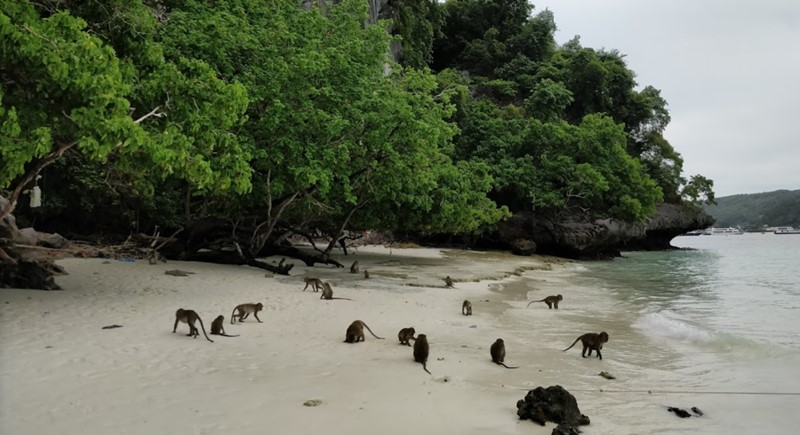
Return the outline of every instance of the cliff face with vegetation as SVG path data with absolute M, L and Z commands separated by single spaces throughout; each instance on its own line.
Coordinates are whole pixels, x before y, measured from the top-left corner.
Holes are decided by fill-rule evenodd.
M 131 233 L 175 234 L 163 249 L 172 257 L 267 266 L 257 258 L 272 254 L 301 255 L 286 245 L 292 236 L 329 240 L 307 263 L 330 262 L 329 253 L 344 236 L 368 229 L 416 234 L 450 234 L 470 238 L 495 231 L 497 222 L 515 213 L 565 228 L 599 222 L 626 222 L 637 229 L 651 219 L 660 203 L 677 204 L 713 199 L 712 182 L 700 175 L 684 176 L 681 157 L 661 134 L 669 121 L 668 105 L 655 87 L 638 85 L 620 52 L 584 47 L 577 38 L 560 46 L 554 41 L 555 18 L 548 10 L 535 14 L 526 0 L 452 0 L 442 4 L 429 0 L 347 0 L 308 2 L 301 8 L 295 0 L 258 1 L 136 0 L 97 7 L 93 0 L 0 0 L 0 193 L 9 198 L 0 219 L 15 211 L 18 220 L 64 234 L 102 233 L 123 239 Z M 41 174 L 43 207 L 29 209 L 21 199 Z M 580 236 L 559 237 L 581 247 L 589 233 L 602 238 L 602 232 L 579 230 Z
M 763 227 L 784 226 L 800 227 L 800 190 L 778 190 L 778 191 L 750 194 L 735 195 L 718 198 L 715 205 L 706 205 L 704 210 L 716 218 L 718 227 L 739 227 L 751 229 L 759 229 Z

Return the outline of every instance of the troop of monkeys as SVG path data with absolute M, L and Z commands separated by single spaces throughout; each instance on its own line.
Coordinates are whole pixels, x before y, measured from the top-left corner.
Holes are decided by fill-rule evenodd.
M 398 334 L 399 344 L 411 346 L 410 341 L 414 339 L 413 354 L 415 362 L 421 363 L 425 372 L 431 374 L 426 365 L 429 354 L 429 345 L 425 334 L 420 334 L 414 337 L 416 332 L 414 327 L 400 329 Z M 591 357 L 592 351 L 596 352 L 598 358 L 602 360 L 602 355 L 600 351 L 609 338 L 607 332 L 603 331 L 599 333 L 587 333 L 580 336 L 564 351 L 571 349 L 580 340 L 583 346 L 582 357 Z M 190 331 L 188 336 L 196 338 L 200 333 L 194 323 L 199 322 L 205 337 L 208 341 L 213 342 L 207 335 L 202 321 L 196 311 L 184 309 L 177 309 L 173 332 L 175 333 L 179 322 L 188 324 Z M 361 320 L 355 320 L 348 326 L 344 343 L 357 343 L 365 340 L 364 327 L 377 339 L 385 339 L 378 336 Z M 258 312 L 263 309 L 263 304 L 259 303 L 238 304 L 234 309 L 231 315 L 231 324 L 235 324 L 237 317 L 241 323 L 252 313 L 259 323 L 263 323 L 258 316 Z M 304 291 L 310 286 L 316 292 L 322 291 L 320 299 L 340 299 L 353 300 L 346 298 L 334 298 L 330 284 L 317 278 L 306 277 Z M 507 366 L 504 362 L 506 352 L 503 339 L 499 338 L 490 346 L 490 354 L 493 362 L 506 368 L 511 369 L 520 368 Z M 220 315 L 211 323 L 210 334 L 228 337 L 235 337 L 239 335 L 227 335 L 224 330 L 224 316 Z M 549 296 L 541 300 L 529 302 L 526 307 L 533 303 L 545 302 L 549 309 L 558 309 L 558 303 L 564 299 L 561 294 Z M 462 303 L 462 315 L 467 316 L 472 315 L 472 304 L 468 299 Z M 350 273 L 358 273 L 358 263 L 356 260 L 350 268 Z M 444 280 L 448 288 L 454 287 L 452 279 L 448 275 Z M 365 278 L 369 278 L 368 271 L 364 270 Z

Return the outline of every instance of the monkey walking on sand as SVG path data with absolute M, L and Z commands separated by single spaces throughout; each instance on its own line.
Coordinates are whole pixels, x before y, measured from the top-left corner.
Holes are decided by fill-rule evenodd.
M 237 337 L 240 335 L 229 335 L 225 333 L 223 324 L 224 324 L 224 315 L 219 315 L 212 323 L 210 329 L 210 335 L 217 335 L 227 337 Z
M 385 339 L 374 334 L 371 330 L 366 324 L 366 323 L 360 320 L 356 320 L 351 323 L 347 329 L 346 334 L 346 338 L 344 342 L 349 343 L 357 343 L 360 341 L 365 341 L 365 337 L 364 330 L 365 327 L 375 338 L 380 339 Z
M 304 281 L 306 285 L 303 289 L 304 292 L 310 285 L 311 287 L 314 292 L 318 292 L 320 288 L 322 288 L 323 284 L 321 280 L 318 278 L 304 277 Z
M 237 317 L 238 317 L 240 323 L 252 313 L 259 323 L 263 323 L 259 318 L 257 313 L 263 309 L 263 303 L 252 304 L 254 303 L 249 303 L 247 304 L 241 304 L 236 306 L 233 311 L 231 317 L 231 324 L 234 324 Z
M 506 353 L 505 349 L 504 340 L 499 338 L 490 346 L 490 352 L 493 362 L 504 367 L 508 369 L 516 369 L 520 367 L 513 367 L 507 366 L 504 362 L 505 355 Z
M 470 301 L 466 300 L 465 299 L 462 305 L 462 315 L 469 316 L 473 315 L 472 314 L 472 305 Z
M 175 333 L 179 322 L 189 324 L 190 332 L 187 336 L 196 338 L 199 334 L 198 330 L 195 325 L 195 322 L 199 322 L 203 331 L 204 335 L 208 341 L 213 342 L 207 335 L 202 321 L 198 314 L 193 310 L 181 309 L 176 310 L 176 317 L 173 330 L 173 333 Z
M 586 353 L 588 349 L 588 356 L 591 356 L 592 350 L 596 351 L 598 358 L 602 360 L 602 356 L 600 351 L 603 347 L 604 343 L 608 342 L 609 336 L 605 331 L 598 333 L 587 333 L 580 336 L 567 348 L 564 351 L 571 349 L 578 341 L 581 341 L 583 346 L 582 357 L 587 357 Z
M 527 304 L 526 307 L 531 305 L 533 303 L 541 302 L 545 302 L 550 310 L 554 306 L 557 310 L 559 301 L 563 300 L 563 296 L 560 294 L 553 296 L 552 295 L 545 298 L 541 300 L 536 301 L 532 301 Z
M 357 259 L 351 266 L 350 268 L 350 272 L 354 274 L 358 274 L 359 272 L 359 267 Z
M 416 330 L 412 327 L 408 328 L 403 328 L 399 331 L 398 336 L 400 343 L 408 346 L 412 345 L 408 342 L 411 340 L 417 340 L 414 336 Z
M 426 367 L 426 363 L 429 355 L 429 345 L 425 334 L 419 334 L 416 339 L 413 348 L 413 353 L 415 362 L 421 363 L 425 372 L 431 374 Z

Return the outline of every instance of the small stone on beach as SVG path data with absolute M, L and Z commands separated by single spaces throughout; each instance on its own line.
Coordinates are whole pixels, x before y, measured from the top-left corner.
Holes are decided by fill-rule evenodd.
M 322 402 L 324 401 L 317 399 L 312 399 L 304 402 L 303 405 L 307 407 L 314 407 L 319 406 L 324 403 Z

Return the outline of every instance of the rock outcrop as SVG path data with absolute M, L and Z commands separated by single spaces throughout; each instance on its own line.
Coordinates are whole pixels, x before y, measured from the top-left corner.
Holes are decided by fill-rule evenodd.
M 620 255 L 621 250 L 659 250 L 671 248 L 670 241 L 676 236 L 692 230 L 706 228 L 714 224 L 714 219 L 700 208 L 689 205 L 658 204 L 656 214 L 645 223 L 633 223 L 612 219 L 600 219 L 588 222 L 571 220 L 556 222 L 538 216 L 532 212 L 517 212 L 509 219 L 498 224 L 498 237 L 501 244 L 519 254 L 532 254 L 531 249 L 521 250 L 519 246 L 535 246 L 535 253 L 553 255 L 571 258 L 608 258 Z

